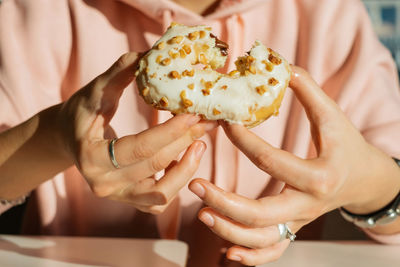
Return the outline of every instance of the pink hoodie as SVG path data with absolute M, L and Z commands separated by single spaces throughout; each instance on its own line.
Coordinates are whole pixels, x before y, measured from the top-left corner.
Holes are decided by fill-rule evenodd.
M 400 157 L 400 98 L 396 70 L 389 52 L 378 42 L 362 3 L 358 0 L 224 0 L 215 12 L 204 18 L 168 0 L 104 0 L 94 1 L 70 0 L 58 1 L 46 0 L 26 1 L 4 0 L 0 7 L 0 129 L 14 126 L 44 108 L 65 100 L 78 89 L 102 72 L 122 54 L 128 51 L 143 51 L 150 48 L 173 20 L 188 25 L 205 24 L 211 26 L 216 35 L 230 45 L 230 56 L 226 69 L 232 69 L 234 59 L 249 49 L 256 38 L 283 55 L 291 62 L 308 70 L 329 96 L 335 99 L 350 119 L 369 142 L 395 157 Z M 26 232 L 42 234 L 158 237 L 157 229 L 162 237 L 172 238 L 177 236 L 192 245 L 192 259 L 203 253 L 211 253 L 213 247 L 221 246 L 223 242 L 218 239 L 196 219 L 196 213 L 202 204 L 186 187 L 181 191 L 180 196 L 163 215 L 155 216 L 141 213 L 130 206 L 95 197 L 76 169 L 70 168 L 53 179 L 41 185 L 33 194 L 29 202 Z M 218 129 L 203 138 L 208 147 L 196 176 L 211 180 L 219 187 L 252 198 L 280 192 L 282 185 L 257 168 L 229 142 L 222 130 Z M 303 157 L 311 156 L 309 123 L 300 104 L 290 90 L 285 97 L 279 114 L 253 130 L 273 145 Z M 144 103 L 138 95 L 134 85 L 130 85 L 123 94 L 118 111 L 111 124 L 120 136 L 139 132 L 168 118 L 170 113 L 156 111 Z M 207 241 L 208 252 L 195 251 Z M 400 235 L 390 237 L 392 241 L 400 243 Z M 385 237 L 378 238 L 385 242 Z

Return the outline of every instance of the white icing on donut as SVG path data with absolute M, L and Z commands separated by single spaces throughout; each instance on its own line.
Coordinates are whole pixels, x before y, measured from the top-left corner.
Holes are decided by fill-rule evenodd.
M 183 25 L 175 24 L 169 28 L 148 53 L 140 60 L 136 81 L 139 89 L 146 102 L 160 109 L 170 110 L 174 113 L 191 113 L 200 114 L 209 120 L 225 120 L 231 123 L 243 124 L 248 127 L 252 127 L 267 119 L 270 115 L 277 114 L 285 90 L 288 85 L 291 73 L 288 63 L 280 55 L 256 41 L 248 56 L 241 57 L 235 62 L 238 69 L 227 74 L 222 74 L 214 70 L 221 67 L 225 64 L 226 57 L 216 45 L 216 38 L 210 36 L 211 30 L 208 26 L 187 27 Z

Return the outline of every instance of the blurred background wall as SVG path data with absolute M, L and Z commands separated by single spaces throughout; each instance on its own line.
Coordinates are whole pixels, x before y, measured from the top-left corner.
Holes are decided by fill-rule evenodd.
M 392 55 L 396 62 L 398 69 L 400 69 L 400 0 L 363 0 L 364 3 L 369 13 L 374 26 L 375 30 L 379 37 L 381 41 L 392 53 Z

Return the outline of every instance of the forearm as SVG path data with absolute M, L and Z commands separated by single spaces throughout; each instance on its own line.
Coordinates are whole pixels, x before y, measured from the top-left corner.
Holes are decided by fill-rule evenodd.
M 59 122 L 57 116 L 61 105 L 57 105 L 49 108 L 37 114 L 23 123 L 0 134 L 0 199 L 6 199 L 11 200 L 19 197 L 29 192 L 43 182 L 49 179 L 72 164 L 61 142 Z

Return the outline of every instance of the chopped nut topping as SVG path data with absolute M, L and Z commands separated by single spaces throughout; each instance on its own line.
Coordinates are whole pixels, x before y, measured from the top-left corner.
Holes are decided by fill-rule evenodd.
M 150 70 L 148 66 L 147 68 L 146 66 L 145 71 L 146 74 L 149 73 Z
M 185 70 L 182 72 L 182 76 L 188 76 L 193 77 L 194 75 L 194 69 L 190 70 L 192 71 Z
M 213 86 L 213 85 L 212 81 L 208 81 L 204 83 L 205 88 L 208 89 L 212 88 Z
M 183 38 L 183 36 L 176 36 L 175 39 L 175 43 L 178 44 L 181 42 L 182 42 Z
M 280 83 L 279 82 L 278 80 L 274 78 L 270 78 L 268 82 L 269 85 L 274 86 Z
M 187 108 L 193 105 L 193 102 L 192 101 L 188 99 L 185 99 L 182 101 L 184 106 L 185 107 Z
M 183 36 L 179 36 L 181 35 L 173 37 L 167 42 L 170 44 L 175 44 L 173 43 L 180 44 L 178 43 L 182 42 L 183 38 Z
M 252 74 L 256 74 L 256 69 L 252 64 L 249 68 L 249 70 Z
M 206 32 L 204 31 L 200 31 L 199 36 L 200 34 L 200 38 L 204 38 L 206 36 Z
M 169 77 L 173 79 L 180 79 L 181 77 L 182 76 L 178 73 L 180 72 L 175 71 L 171 71 L 169 74 Z
M 152 74 L 148 77 L 152 78 L 156 78 L 157 74 L 155 73 Z
M 274 65 L 272 63 L 265 60 L 263 60 L 262 63 L 266 65 L 265 66 L 266 70 L 270 72 L 273 71 L 274 67 Z
M 252 56 L 248 56 L 247 59 L 248 62 L 251 63 L 255 61 L 255 58 Z
M 205 51 L 204 52 L 208 50 L 210 48 L 207 44 L 203 44 L 201 49 L 203 50 L 201 51 Z
M 186 92 L 184 89 L 180 94 L 181 100 L 185 108 L 189 107 L 193 105 L 193 102 L 186 98 Z
M 162 107 L 167 107 L 169 103 L 168 104 L 168 99 L 166 97 L 162 97 L 160 100 L 160 103 Z
M 183 100 L 184 99 L 186 99 L 186 91 L 184 90 L 182 90 L 180 94 L 180 98 Z
M 160 54 L 158 57 L 157 55 L 156 62 L 156 63 L 160 63 L 162 58 L 162 57 Z
M 142 95 L 145 96 L 147 96 L 149 92 L 149 88 L 147 87 L 145 87 L 142 91 Z
M 217 115 L 221 114 L 221 111 L 217 110 L 219 109 L 214 108 L 213 111 L 213 115 Z
M 162 65 L 166 66 L 170 64 L 171 63 L 171 59 L 170 58 L 166 58 L 162 60 L 161 63 Z
M 229 72 L 229 76 L 233 77 L 234 76 L 238 75 L 239 73 L 239 71 L 235 70 L 231 70 L 233 71 Z
M 160 50 L 164 49 L 165 45 L 165 42 L 163 41 L 161 42 L 157 45 L 157 49 Z
M 265 85 L 261 85 L 261 86 L 256 87 L 256 90 L 259 95 L 263 95 L 267 90 L 267 87 Z
M 181 58 L 185 58 L 186 56 L 186 54 L 184 50 L 182 49 L 180 49 L 179 52 Z
M 172 23 L 171 21 L 170 27 L 174 27 L 181 24 L 178 23 L 173 21 Z
M 183 50 L 187 53 L 185 54 L 190 54 L 191 53 L 191 49 L 189 45 L 185 44 L 183 47 Z
M 212 31 L 212 29 L 213 28 L 209 27 L 204 28 L 208 31 Z
M 172 49 L 168 51 L 169 56 L 170 56 L 174 59 L 175 59 L 180 55 L 177 53 L 175 53 L 173 49 Z
M 268 58 L 271 63 L 275 65 L 280 65 L 282 62 L 282 60 L 272 53 L 271 53 Z
M 193 32 L 192 32 L 188 34 L 188 38 L 192 41 L 193 41 L 198 38 L 199 34 L 199 32 L 197 31 Z
M 210 94 L 210 90 L 208 89 L 203 89 L 202 92 L 204 96 L 206 96 Z
M 192 83 L 187 86 L 187 87 L 192 90 L 194 89 L 194 83 Z
M 248 76 L 252 73 L 250 71 L 246 70 L 245 69 L 244 75 L 246 76 Z
M 207 65 L 207 63 L 208 63 L 206 58 L 204 54 L 200 54 L 199 57 L 199 62 L 202 64 Z
M 225 85 L 221 86 L 222 91 L 223 90 L 225 90 L 229 87 L 226 85 Z

